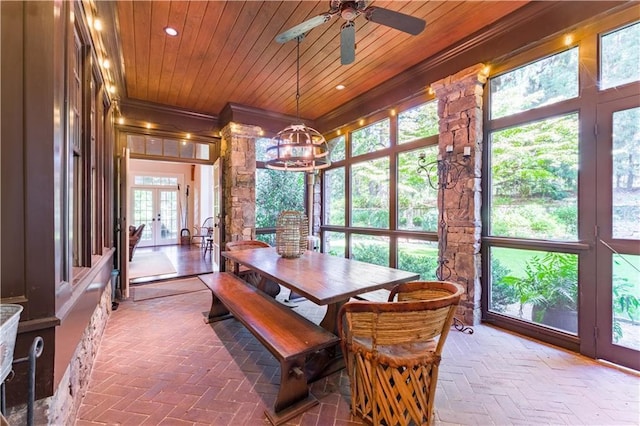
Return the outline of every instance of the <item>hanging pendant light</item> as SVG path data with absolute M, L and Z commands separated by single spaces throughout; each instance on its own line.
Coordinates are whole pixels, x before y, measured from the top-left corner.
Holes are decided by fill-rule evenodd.
M 306 171 L 310 172 L 328 167 L 330 165 L 328 144 L 323 136 L 316 130 L 307 126 L 300 120 L 299 109 L 299 97 L 300 43 L 304 35 L 297 37 L 296 102 L 296 115 L 299 123 L 288 126 L 271 139 L 271 145 L 266 149 L 267 156 L 266 167 L 270 169 L 292 171 Z

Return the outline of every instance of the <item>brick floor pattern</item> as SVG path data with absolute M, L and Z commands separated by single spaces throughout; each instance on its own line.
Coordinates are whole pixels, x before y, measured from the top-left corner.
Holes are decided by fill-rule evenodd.
M 152 425 L 175 426 L 232 425 L 268 425 L 264 410 L 273 404 L 278 387 L 279 365 L 267 350 L 235 319 L 205 325 L 203 320 L 210 306 L 211 296 L 208 290 L 197 292 L 136 302 L 124 301 L 111 315 L 92 371 L 88 391 L 84 396 L 75 422 L 76 426 L 103 425 Z M 640 425 L 640 380 L 639 376 L 551 346 L 543 344 L 485 325 L 479 325 L 472 336 L 452 330 L 445 346 L 436 396 L 435 425 Z M 287 425 L 362 425 L 362 421 L 349 413 L 349 380 L 344 370 L 314 383 L 311 390 L 321 403 L 290 421 Z M 324 308 L 302 301 L 296 309 L 316 322 L 322 315 Z

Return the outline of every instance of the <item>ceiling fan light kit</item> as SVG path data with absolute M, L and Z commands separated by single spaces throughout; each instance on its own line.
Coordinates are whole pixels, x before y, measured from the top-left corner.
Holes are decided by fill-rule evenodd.
M 340 43 L 341 41 L 341 65 L 347 65 L 355 62 L 355 19 L 362 14 L 366 20 L 382 25 L 413 35 L 419 35 L 424 29 L 427 23 L 423 20 L 400 12 L 374 6 L 368 7 L 365 1 L 354 1 L 330 0 L 330 6 L 328 11 L 301 23 L 278 35 L 275 40 L 279 43 L 284 43 L 302 36 L 312 29 L 321 25 L 331 20 L 333 16 L 338 15 L 346 21 L 341 27 Z

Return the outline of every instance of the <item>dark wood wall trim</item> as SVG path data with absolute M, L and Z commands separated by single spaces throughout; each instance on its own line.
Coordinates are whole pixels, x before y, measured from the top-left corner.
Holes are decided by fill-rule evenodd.
M 510 55 L 526 47 L 558 32 L 574 26 L 587 19 L 629 3 L 627 2 L 590 1 L 578 2 L 532 2 L 501 20 L 458 43 L 452 48 L 439 53 L 430 59 L 389 80 L 365 94 L 350 101 L 322 117 L 318 118 L 315 123 L 319 131 L 326 133 L 353 121 L 386 108 L 425 90 L 433 82 L 478 63 L 489 63 L 506 55 Z
M 309 126 L 314 127 L 315 123 L 311 120 L 289 115 L 282 114 L 267 110 L 234 103 L 227 103 L 220 114 L 219 123 L 222 129 L 227 125 L 232 122 L 243 124 L 255 125 L 260 127 L 269 134 L 264 136 L 273 136 L 286 127 L 294 123 L 303 122 Z
M 125 120 L 125 124 L 142 128 L 144 128 L 147 122 L 152 123 L 155 130 L 162 130 L 174 133 L 182 132 L 205 137 L 213 137 L 217 136 L 220 129 L 218 122 L 218 117 L 211 115 L 183 110 L 174 107 L 135 100 L 131 99 L 120 101 L 119 108 L 119 113 Z

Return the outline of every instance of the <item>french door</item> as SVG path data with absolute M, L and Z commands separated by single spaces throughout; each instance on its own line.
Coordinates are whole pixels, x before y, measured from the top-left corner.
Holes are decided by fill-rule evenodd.
M 137 226 L 145 223 L 145 227 L 139 245 L 141 247 L 177 244 L 179 239 L 178 218 L 178 193 L 177 189 L 145 187 L 137 187 L 133 186 L 132 191 L 131 205 L 132 211 L 132 223 Z
M 597 144 L 597 209 L 596 214 L 597 226 L 596 247 L 597 269 L 596 300 L 596 356 L 621 365 L 640 370 L 640 288 L 640 99 L 636 95 L 598 105 L 597 114 L 598 129 Z

